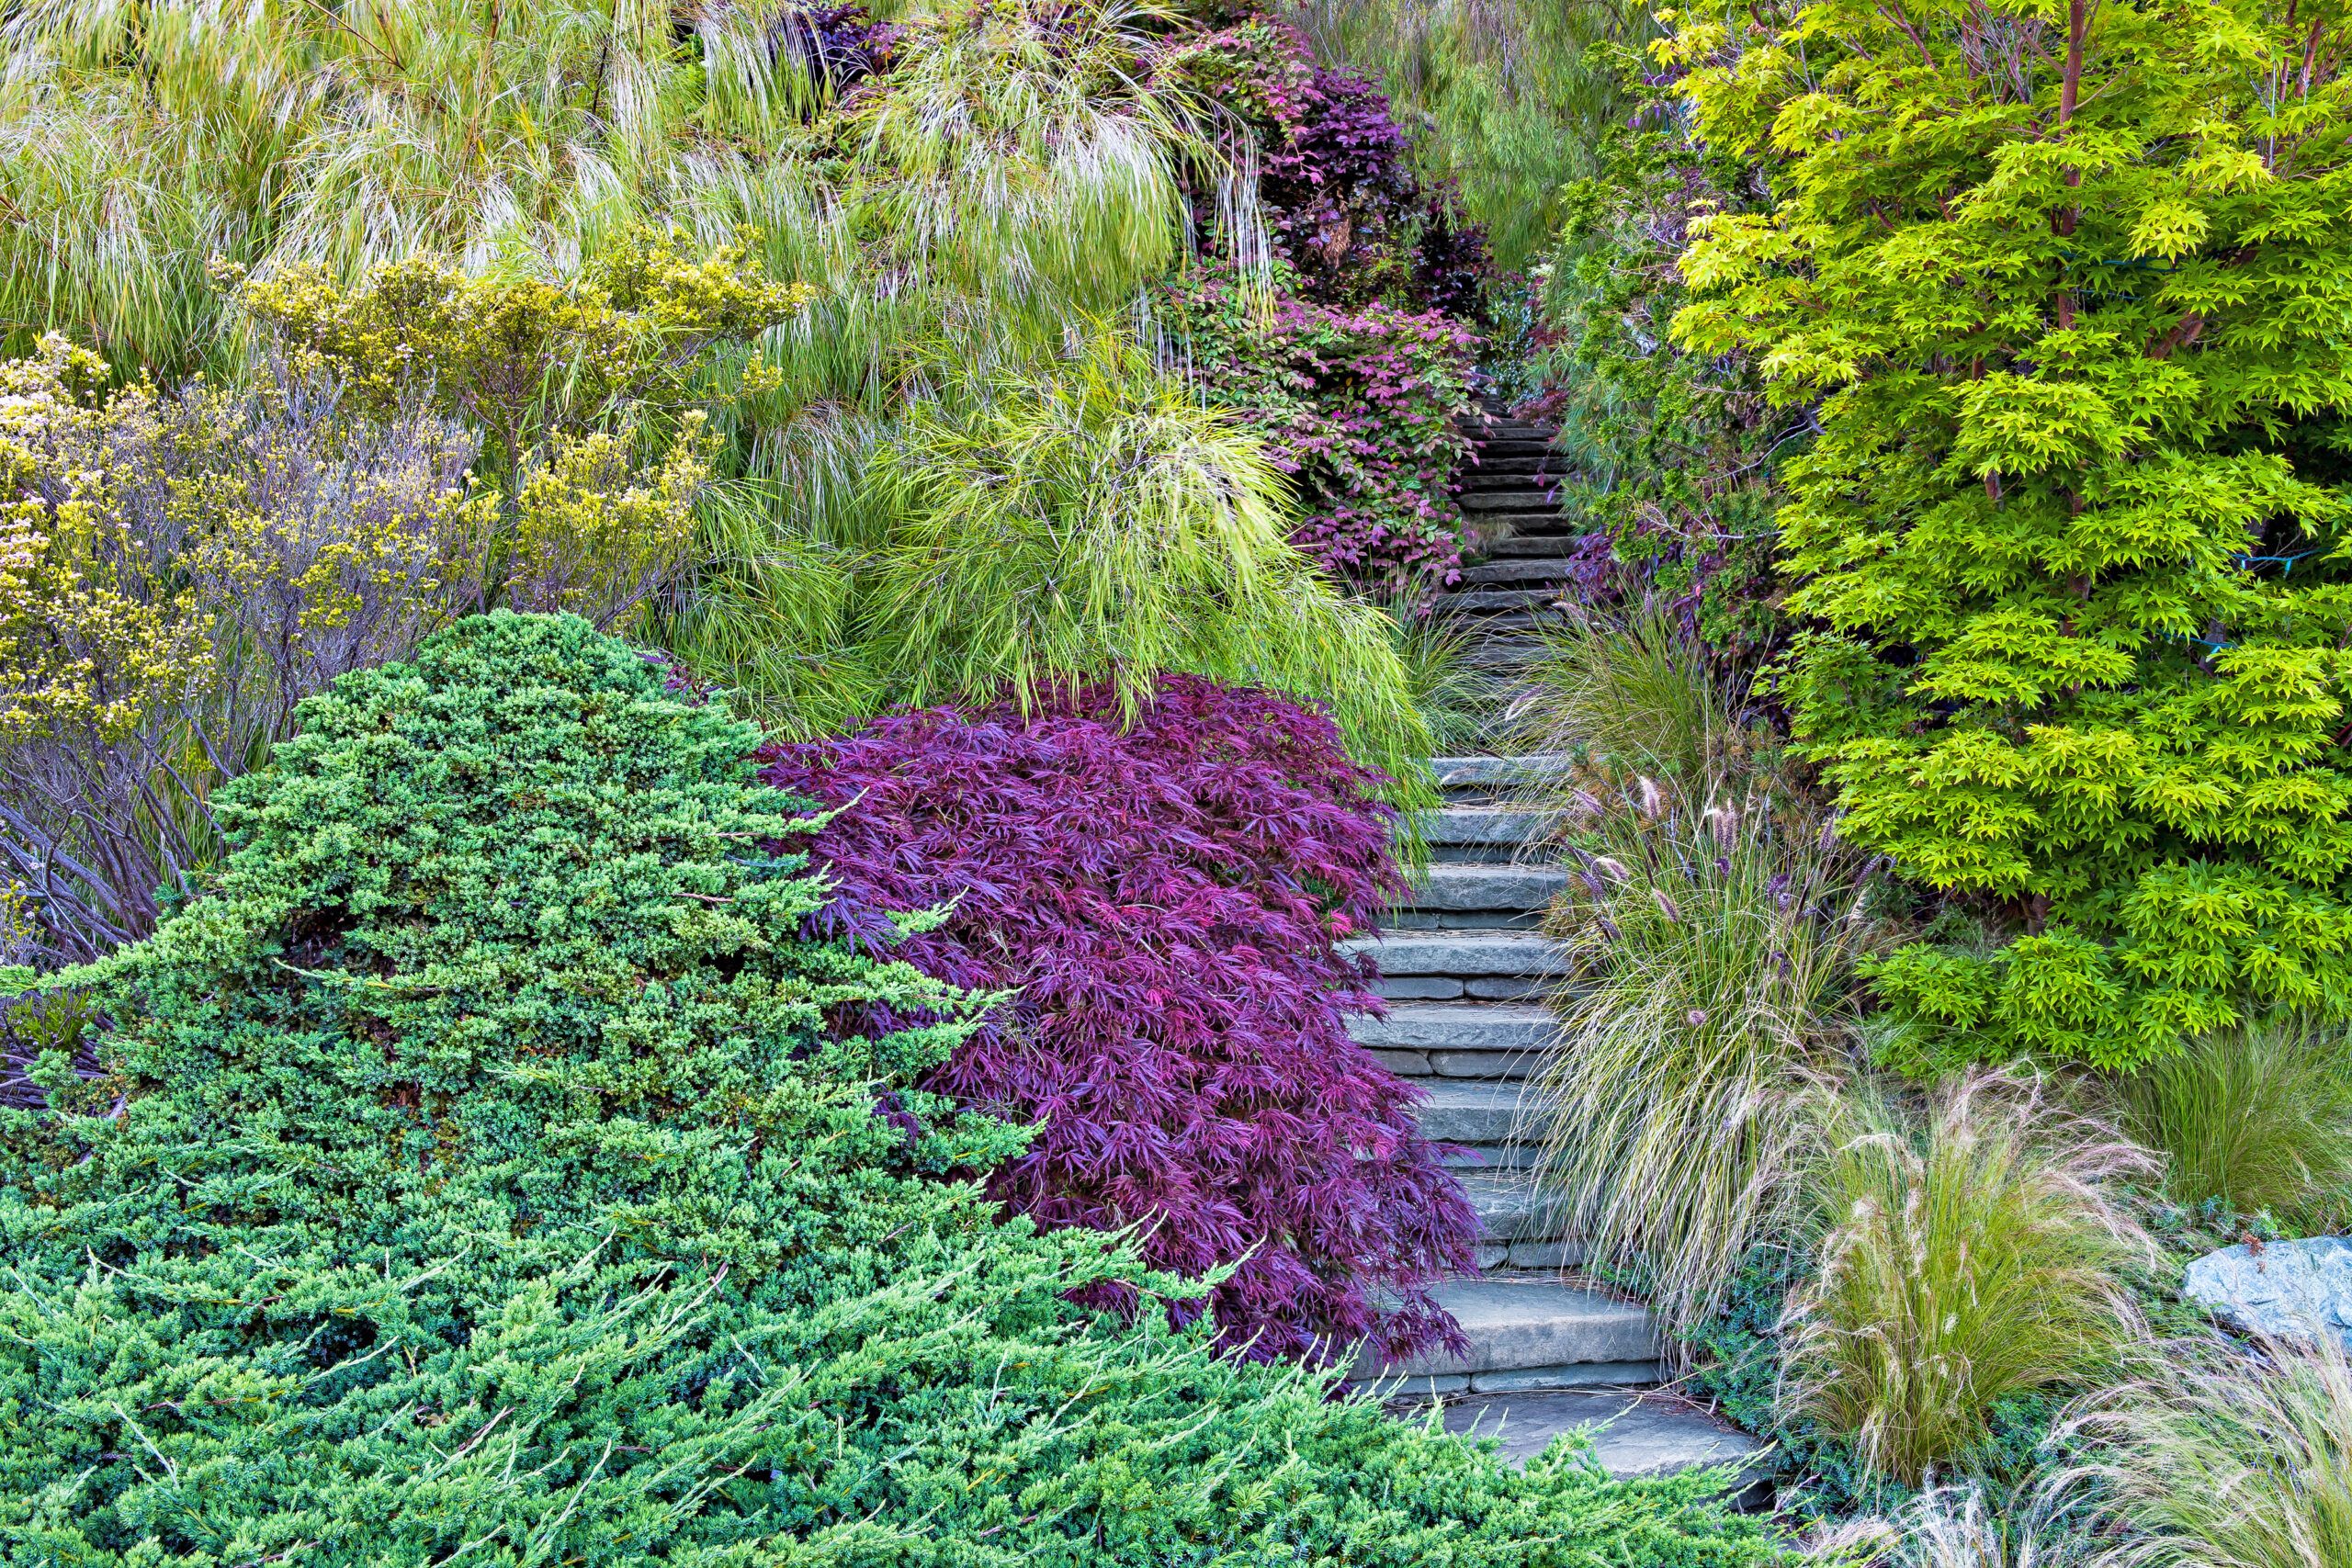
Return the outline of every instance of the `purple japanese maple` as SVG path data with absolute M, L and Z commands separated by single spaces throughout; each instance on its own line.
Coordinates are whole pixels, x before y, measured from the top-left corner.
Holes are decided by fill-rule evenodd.
M 1476 1215 L 1411 1115 L 1418 1096 L 1346 1033 L 1348 1013 L 1379 1009 L 1368 966 L 1339 951 L 1340 939 L 1370 930 L 1400 886 L 1376 777 L 1349 761 L 1329 720 L 1272 694 L 1171 675 L 1130 725 L 1107 692 L 1078 692 L 1031 713 L 938 709 L 887 715 L 851 737 L 775 747 L 763 753 L 763 778 L 839 810 L 808 846 L 839 890 L 811 934 L 891 945 L 873 909 L 947 908 L 944 923 L 895 943 L 896 953 L 941 979 L 1017 992 L 925 1086 L 1042 1128 L 1026 1153 L 989 1178 L 998 1198 L 1045 1224 L 1136 1229 L 1153 1263 L 1190 1274 L 1235 1266 L 1208 1300 L 1224 1343 L 1249 1356 L 1328 1358 L 1367 1337 L 1393 1355 L 1459 1338 L 1426 1289 L 1435 1275 L 1471 1265 Z

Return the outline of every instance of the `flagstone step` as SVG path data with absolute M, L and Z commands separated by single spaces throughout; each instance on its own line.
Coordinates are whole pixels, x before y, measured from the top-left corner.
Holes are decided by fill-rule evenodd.
M 1554 555 L 1504 558 L 1464 569 L 1461 574 L 1462 583 L 1468 585 L 1559 583 L 1572 577 L 1577 564 L 1566 557 Z
M 1571 777 L 1579 759 L 1570 752 L 1444 757 L 1431 758 L 1429 764 L 1442 787 L 1451 794 L 1514 789 L 1543 781 Z
M 1361 1014 L 1350 1019 L 1350 1034 L 1401 1077 L 1426 1079 L 1496 1080 L 1531 1077 L 1541 1069 L 1544 1053 L 1557 1040 L 1558 1022 L 1547 1008 L 1530 1000 L 1486 1002 L 1459 999 L 1396 1002 L 1383 1020 Z
M 1479 1219 L 1481 1246 L 1502 1247 L 1523 1242 L 1557 1243 L 1568 1224 L 1569 1212 L 1565 1200 L 1549 1190 L 1525 1168 L 1468 1169 L 1456 1174 Z M 1561 1263 L 1581 1262 L 1580 1248 L 1576 1256 L 1555 1258 Z
M 1531 534 L 1511 533 L 1494 539 L 1487 546 L 1485 553 L 1497 560 L 1509 558 L 1522 558 L 1544 559 L 1567 558 L 1589 531 L 1564 531 Z
M 1431 864 L 1415 878 L 1402 909 L 1421 914 L 1477 915 L 1490 919 L 1501 916 L 1535 918 L 1566 885 L 1568 873 L 1555 867 L 1493 863 L 1443 861 Z
M 1442 1418 L 1446 1430 L 1469 1438 L 1495 1439 L 1502 1458 L 1521 1466 L 1563 1436 L 1580 1432 L 1591 1441 L 1595 1459 L 1614 1479 L 1624 1480 L 1660 1478 L 1703 1467 L 1724 1467 L 1725 1490 L 1747 1493 L 1760 1487 L 1764 1495 L 1752 1500 L 1758 1506 L 1769 1499 L 1770 1485 L 1754 1472 L 1762 1444 L 1692 1403 L 1669 1393 L 1596 1389 L 1475 1393 L 1446 1401 Z
M 1551 814 L 1503 806 L 1457 806 L 1425 813 L 1419 818 L 1423 838 L 1439 860 L 1507 860 L 1543 834 Z
M 1570 974 L 1569 959 L 1553 942 L 1534 932 L 1505 931 L 1398 931 L 1383 939 L 1350 939 L 1342 950 L 1371 957 L 1382 971 L 1377 994 L 1396 999 L 1447 1000 L 1459 998 L 1508 999 L 1539 993 L 1546 982 Z
M 1430 1290 L 1435 1303 L 1453 1316 L 1469 1346 L 1460 1354 L 1441 1349 L 1402 1361 L 1384 1364 L 1367 1352 L 1354 1369 L 1358 1379 L 1380 1379 L 1397 1393 L 1498 1392 L 1532 1386 L 1570 1387 L 1598 1382 L 1634 1383 L 1656 1381 L 1663 1345 L 1648 1310 L 1590 1283 L 1555 1273 L 1506 1271 L 1442 1281 Z
M 1471 454 L 1457 471 L 1456 484 L 1479 475 L 1519 476 L 1544 474 L 1555 480 L 1566 475 L 1566 467 L 1555 454 L 1503 455 L 1490 448 Z
M 1557 513 L 1557 502 L 1549 499 L 1546 491 L 1532 489 L 1515 489 L 1510 491 L 1479 491 L 1461 494 L 1455 498 L 1457 506 L 1465 513 Z
M 1425 1136 L 1434 1140 L 1476 1147 L 1497 1148 L 1511 1145 L 1537 1129 L 1530 1114 L 1543 1103 L 1543 1096 L 1521 1081 L 1440 1080 L 1426 1086 L 1427 1099 L 1414 1109 L 1415 1121 Z

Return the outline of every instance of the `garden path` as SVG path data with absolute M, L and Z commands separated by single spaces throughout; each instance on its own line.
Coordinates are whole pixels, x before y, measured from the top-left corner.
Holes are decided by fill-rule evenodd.
M 1403 1403 L 1442 1402 L 1447 1427 L 1499 1438 L 1510 1457 L 1524 1461 L 1561 1431 L 1585 1426 L 1612 1474 L 1649 1474 L 1746 1457 L 1756 1442 L 1670 1394 L 1656 1325 L 1639 1303 L 1575 1271 L 1584 1254 L 1532 1179 L 1527 1097 L 1555 1030 L 1540 993 L 1563 972 L 1560 953 L 1534 929 L 1565 873 L 1523 852 L 1540 819 L 1516 795 L 1560 761 L 1545 757 L 1487 755 L 1435 759 L 1446 803 L 1424 824 L 1434 861 L 1385 938 L 1362 947 L 1379 962 L 1389 1016 L 1355 1021 L 1355 1036 L 1428 1094 L 1419 1120 L 1429 1136 L 1466 1148 L 1460 1173 L 1482 1220 L 1478 1274 L 1441 1283 L 1434 1292 L 1468 1336 L 1469 1351 L 1357 1369 Z M 1554 429 L 1490 415 L 1469 429 L 1476 457 L 1459 496 L 1477 558 L 1436 610 L 1476 627 L 1479 661 L 1504 667 L 1527 651 L 1527 628 L 1560 597 L 1576 538 L 1556 505 Z

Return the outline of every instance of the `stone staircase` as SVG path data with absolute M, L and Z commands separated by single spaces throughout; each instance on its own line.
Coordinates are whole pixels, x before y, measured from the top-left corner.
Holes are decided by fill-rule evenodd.
M 1527 850 L 1544 825 L 1525 786 L 1565 770 L 1566 758 L 1472 755 L 1434 760 L 1446 803 L 1422 824 L 1434 860 L 1384 938 L 1357 946 L 1378 961 L 1389 1016 L 1356 1020 L 1354 1036 L 1427 1093 L 1419 1124 L 1431 1138 L 1465 1147 L 1458 1173 L 1481 1218 L 1477 1275 L 1442 1282 L 1433 1292 L 1469 1338 L 1469 1352 L 1391 1364 L 1360 1363 L 1356 1375 L 1396 1401 L 1442 1403 L 1447 1427 L 1498 1437 L 1507 1453 L 1524 1459 L 1572 1427 L 1591 1429 L 1601 1461 L 1616 1474 L 1648 1474 L 1745 1459 L 1758 1445 L 1664 1390 L 1663 1348 L 1647 1309 L 1626 1295 L 1574 1271 L 1584 1258 L 1560 1211 L 1533 1183 L 1534 1084 L 1556 1030 L 1543 994 L 1567 975 L 1562 955 L 1535 928 L 1566 874 Z M 1466 621 L 1478 635 L 1482 660 L 1503 671 L 1528 652 L 1527 630 L 1558 595 L 1573 545 L 1555 499 L 1549 429 L 1492 416 L 1470 431 L 1477 456 L 1459 496 L 1479 559 L 1436 613 Z

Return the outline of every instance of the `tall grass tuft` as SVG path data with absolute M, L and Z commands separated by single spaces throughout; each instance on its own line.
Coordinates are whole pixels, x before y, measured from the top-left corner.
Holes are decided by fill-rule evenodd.
M 2126 1131 L 2165 1160 L 2165 1189 L 2175 1200 L 2192 1205 L 2217 1203 L 2244 1215 L 2267 1212 L 2288 1225 L 2311 1229 L 2343 1221 L 2352 1210 L 2352 1045 L 2341 1031 L 2283 1016 L 2187 1042 L 2179 1052 L 2151 1064 L 2117 1085 Z
M 1461 624 L 1422 612 L 1404 603 L 1386 605 L 1393 637 L 1412 701 L 1429 727 L 1435 753 L 1451 756 L 1475 753 L 1495 739 L 1502 705 L 1502 681 L 1472 661 L 1476 636 Z
M 2072 1386 L 2109 1364 L 2139 1324 L 2123 1273 L 2135 1258 L 2152 1256 L 2151 1243 L 2114 1196 L 2116 1179 L 2145 1171 L 2148 1157 L 2104 1124 L 2061 1107 L 2039 1080 L 2018 1073 L 1971 1073 L 1938 1087 L 1920 1126 L 1888 1101 L 1854 1100 L 1859 1127 L 1819 1163 L 1811 1183 L 1828 1224 L 1815 1278 L 1791 1301 L 1782 1404 L 1849 1440 L 1872 1473 L 1910 1485 L 1987 1443 L 1995 1404 L 2007 1396 Z
M 1579 609 L 1537 627 L 1540 653 L 1529 663 L 1510 716 L 1520 744 L 1529 751 L 1572 754 L 1614 783 L 1643 777 L 1665 780 L 1701 795 L 1725 779 L 1753 747 L 1736 677 L 1718 668 L 1707 650 L 1662 607 L 1644 602 L 1621 614 Z
M 1820 1563 L 1863 1560 L 1889 1564 L 1893 1568 L 2052 1568 L 2076 1561 L 2083 1551 L 2080 1533 L 2056 1526 L 2041 1508 L 2005 1506 L 1977 1483 L 1929 1487 L 1908 1499 L 1892 1518 L 1856 1519 L 1834 1533 L 1814 1557 Z
M 2352 1361 L 2339 1344 L 2262 1345 L 2254 1356 L 2234 1343 L 2218 1340 L 2161 1347 L 2147 1376 L 2108 1390 L 2060 1429 L 2088 1448 L 2088 1457 L 2052 1477 L 2053 1494 L 2088 1499 L 2106 1516 L 2101 1568 L 2163 1564 L 2191 1568 L 2341 1568 L 2352 1560 Z
M 1595 804 L 1568 846 L 1574 876 L 1545 926 L 1573 954 L 1577 976 L 1555 994 L 1562 1041 L 1546 1061 L 1540 1179 L 1557 1192 L 1595 1258 L 1637 1269 L 1652 1281 L 1654 1307 L 1670 1325 L 1690 1327 L 1713 1314 L 1745 1253 L 1789 1218 L 1801 1165 L 1834 1112 L 1849 1059 L 1854 963 L 1876 940 L 1864 893 L 1868 867 L 1826 824 L 1793 802 L 1763 791 L 1703 797 L 1640 779 L 1624 799 Z

